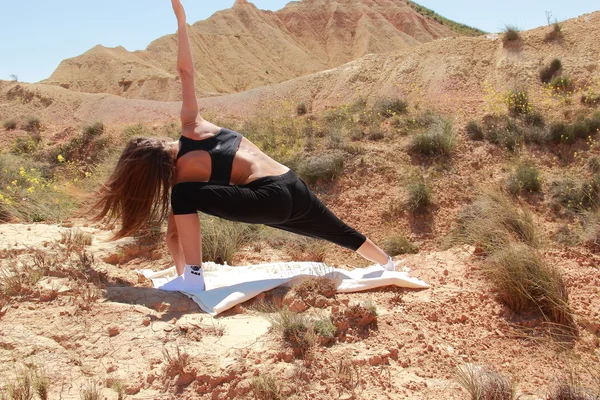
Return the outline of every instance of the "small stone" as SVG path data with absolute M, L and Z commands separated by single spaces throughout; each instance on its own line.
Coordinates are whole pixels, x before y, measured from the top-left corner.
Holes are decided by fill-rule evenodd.
M 120 330 L 119 327 L 115 326 L 112 326 L 108 328 L 108 333 L 109 337 L 113 337 L 118 335 L 120 334 Z

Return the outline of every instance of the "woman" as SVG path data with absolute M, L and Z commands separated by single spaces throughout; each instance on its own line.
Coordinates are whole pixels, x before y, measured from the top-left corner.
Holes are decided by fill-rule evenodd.
M 386 270 L 395 270 L 391 258 L 365 236 L 346 225 L 321 203 L 318 199 L 290 169 L 267 156 L 251 142 L 238 133 L 215 125 L 205 120 L 199 115 L 194 83 L 194 69 L 187 30 L 185 10 L 179 0 L 171 0 L 177 18 L 179 47 L 177 65 L 182 84 L 183 100 L 181 112 L 182 134 L 176 143 L 158 139 L 139 138 L 132 140 L 122 154 L 115 170 L 100 194 L 100 198 L 96 206 L 102 209 L 97 218 L 120 219 L 123 225 L 115 237 L 123 237 L 150 222 L 168 216 L 167 245 L 174 260 L 179 277 L 160 288 L 171 291 L 203 290 L 202 251 L 198 211 L 230 220 L 249 223 L 259 223 L 307 236 L 324 239 L 353 250 L 368 260 L 383 265 Z M 172 210 L 169 214 L 169 192 L 171 196 Z

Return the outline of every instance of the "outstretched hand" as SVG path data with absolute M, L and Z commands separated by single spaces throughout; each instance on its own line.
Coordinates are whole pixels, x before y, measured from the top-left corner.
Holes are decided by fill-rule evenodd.
M 185 23 L 186 21 L 186 16 L 184 8 L 180 0 L 171 0 L 173 9 L 178 21 L 181 22 Z

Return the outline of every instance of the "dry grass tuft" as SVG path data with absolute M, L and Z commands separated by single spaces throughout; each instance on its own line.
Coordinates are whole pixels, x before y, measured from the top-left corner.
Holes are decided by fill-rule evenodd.
M 509 380 L 496 372 L 489 369 L 471 364 L 465 364 L 458 367 L 455 375 L 455 379 L 468 393 L 471 400 L 512 400 L 516 398 L 515 388 Z
M 325 241 L 304 237 L 299 237 L 294 239 L 287 251 L 288 255 L 292 258 L 293 261 L 303 261 L 324 262 L 327 254 L 327 245 Z
M 598 397 L 592 393 L 587 389 L 575 386 L 568 384 L 561 384 L 554 388 L 548 396 L 547 400 L 598 400 Z
M 172 353 L 167 349 L 163 349 L 164 372 L 167 377 L 173 377 L 179 375 L 184 375 L 188 366 L 190 361 L 190 357 L 188 353 L 182 351 L 180 347 L 176 347 L 175 351 Z
M 536 250 L 522 243 L 507 244 L 502 250 L 496 252 L 490 259 L 490 263 L 484 266 L 484 272 L 496 287 L 501 300 L 517 313 L 537 308 L 549 320 L 563 326 L 573 326 L 574 321 L 572 312 L 568 304 L 568 290 L 564 279 L 560 271 L 555 266 L 547 264 Z
M 126 389 L 125 384 L 120 380 L 113 380 L 112 382 L 111 380 L 109 387 L 115 391 L 117 395 L 117 400 L 123 400 L 127 398 Z
M 409 241 L 405 236 L 401 235 L 395 235 L 385 239 L 383 243 L 383 247 L 386 253 L 391 256 L 394 256 L 406 254 L 415 254 L 419 252 L 419 247 Z
M 26 368 L 22 368 L 16 372 L 17 374 L 13 381 L 9 382 L 6 386 L 5 391 L 7 395 L 6 400 L 32 400 L 35 394 L 35 390 L 33 386 L 31 369 Z
M 85 386 L 80 389 L 80 396 L 81 400 L 101 400 L 102 398 L 101 392 L 96 382 L 92 380 L 90 380 Z
M 247 242 L 252 238 L 254 230 L 251 226 L 247 225 L 223 220 L 213 217 L 201 215 L 202 233 L 202 253 L 203 261 L 212 261 L 219 264 L 227 263 L 231 265 L 235 256 L 243 244 Z
M 24 296 L 30 295 L 34 291 L 34 287 L 44 275 L 45 272 L 36 268 L 27 268 L 18 266 L 17 262 L 13 260 L 10 261 L 7 267 L 0 269 L 0 294 L 7 297 Z
M 251 383 L 252 391 L 256 399 L 261 400 L 283 400 L 285 397 L 281 392 L 280 386 L 276 377 L 267 373 L 266 375 L 261 375 L 254 378 Z
M 463 208 L 459 214 L 457 224 L 452 235 L 451 240 L 456 243 L 462 243 L 474 245 L 486 255 L 490 255 L 503 248 L 508 244 L 517 241 L 522 242 L 534 248 L 539 247 L 541 240 L 538 236 L 532 214 L 525 210 L 516 207 L 509 196 L 502 191 L 490 190 L 480 196 L 470 205 Z

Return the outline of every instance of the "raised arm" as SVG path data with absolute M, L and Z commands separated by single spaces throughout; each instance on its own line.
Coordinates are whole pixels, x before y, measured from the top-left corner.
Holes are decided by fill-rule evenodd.
M 171 0 L 172 4 L 178 23 L 178 48 L 177 69 L 181 79 L 182 85 L 183 102 L 181 112 L 181 121 L 184 128 L 188 126 L 195 126 L 199 117 L 194 81 L 194 75 L 195 73 L 187 28 L 186 13 L 180 0 Z

